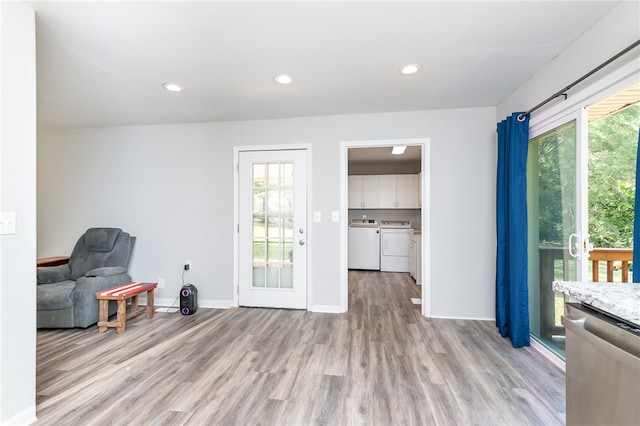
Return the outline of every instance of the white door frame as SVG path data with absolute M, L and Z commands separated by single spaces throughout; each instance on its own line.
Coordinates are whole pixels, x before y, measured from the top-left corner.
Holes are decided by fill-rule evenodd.
M 356 141 L 341 141 L 340 146 L 340 155 L 341 217 L 343 218 L 340 230 L 340 256 L 341 260 L 340 297 L 340 311 L 345 313 L 348 309 L 348 200 L 348 148 L 354 148 L 383 147 L 396 145 L 421 146 L 421 163 L 422 177 L 421 188 L 422 194 L 421 217 L 422 227 L 421 250 L 422 276 L 421 297 L 422 301 L 421 310 L 423 316 L 431 318 L 431 287 L 430 272 L 431 268 L 430 243 L 431 238 L 430 207 L 430 173 L 431 169 L 430 150 L 431 143 L 429 138 L 410 139 L 364 140 Z
M 239 306 L 239 237 L 238 233 L 239 225 L 239 158 L 240 152 L 251 151 L 299 150 L 306 150 L 307 156 L 307 222 L 306 226 L 307 232 L 307 269 L 306 273 L 307 293 L 306 311 L 312 304 L 311 298 L 312 292 L 311 271 L 312 265 L 311 265 L 313 241 L 312 232 L 309 221 L 309 215 L 312 199 L 311 186 L 311 181 L 312 149 L 311 144 L 280 144 L 278 145 L 266 145 L 234 146 L 233 151 L 233 164 L 234 170 L 233 177 L 233 214 L 234 218 L 233 239 L 233 277 L 232 281 L 233 303 L 234 308 Z

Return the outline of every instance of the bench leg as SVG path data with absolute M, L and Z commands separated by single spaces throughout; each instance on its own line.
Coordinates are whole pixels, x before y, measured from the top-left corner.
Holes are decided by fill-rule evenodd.
M 153 318 L 154 316 L 154 290 L 153 288 L 147 291 L 147 297 L 146 314 L 148 318 Z
M 131 297 L 131 301 L 130 312 L 132 313 L 137 312 L 139 308 L 138 303 L 138 295 L 134 295 L 132 296 Z
M 104 299 L 100 299 L 99 312 L 99 322 L 102 323 L 107 323 L 108 321 L 108 305 L 109 301 Z M 107 326 L 99 326 L 98 328 L 100 333 L 101 333 L 105 332 L 108 328 Z
M 126 299 L 122 299 L 118 300 L 117 321 L 118 325 L 117 328 L 117 332 L 120 334 L 125 332 L 126 330 Z

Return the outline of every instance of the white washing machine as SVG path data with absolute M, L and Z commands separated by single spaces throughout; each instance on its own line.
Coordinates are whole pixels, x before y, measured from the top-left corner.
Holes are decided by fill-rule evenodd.
M 371 219 L 353 219 L 349 225 L 348 258 L 348 269 L 380 270 L 380 228 L 377 220 Z
M 409 242 L 410 236 L 408 231 L 411 227 L 411 221 L 400 221 L 384 220 L 380 222 L 380 270 L 388 272 L 409 272 Z

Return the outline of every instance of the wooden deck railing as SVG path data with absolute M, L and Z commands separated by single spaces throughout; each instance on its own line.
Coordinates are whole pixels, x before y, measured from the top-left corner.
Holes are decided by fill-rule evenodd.
M 599 282 L 599 261 L 606 261 L 606 266 L 607 282 L 613 282 L 614 278 L 613 279 L 614 270 L 621 267 L 622 278 L 622 282 L 629 282 L 629 264 L 633 259 L 633 250 L 629 248 L 595 248 L 590 254 L 589 260 L 592 262 L 592 282 Z

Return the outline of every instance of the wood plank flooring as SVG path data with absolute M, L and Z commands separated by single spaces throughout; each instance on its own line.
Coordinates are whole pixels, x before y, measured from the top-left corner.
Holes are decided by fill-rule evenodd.
M 500 337 L 492 321 L 425 319 L 409 298 L 420 296 L 420 289 L 407 274 L 349 271 L 349 313 L 327 314 L 288 310 L 240 308 L 224 310 L 200 309 L 193 316 L 159 313 L 152 319 L 140 317 L 127 323 L 127 332 L 121 335 L 111 331 L 99 335 L 97 328 L 37 331 L 37 425 L 216 425 L 490 425 L 565 424 L 564 374 L 531 348 L 513 349 L 508 341 Z

